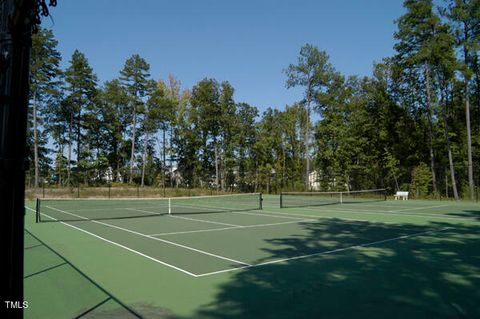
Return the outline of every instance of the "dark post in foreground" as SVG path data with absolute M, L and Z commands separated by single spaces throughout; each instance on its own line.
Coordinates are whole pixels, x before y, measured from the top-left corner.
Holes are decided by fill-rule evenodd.
M 26 135 L 29 89 L 29 65 L 32 29 L 40 23 L 40 14 L 48 16 L 48 10 L 44 0 L 5 0 L 0 2 L 0 192 L 1 232 L 2 260 L 3 268 L 1 288 L 2 288 L 1 299 L 3 310 L 7 318 L 22 318 L 25 305 L 23 298 L 23 260 L 24 238 L 24 201 L 26 160 Z M 55 5 L 55 1 L 50 1 L 50 5 Z

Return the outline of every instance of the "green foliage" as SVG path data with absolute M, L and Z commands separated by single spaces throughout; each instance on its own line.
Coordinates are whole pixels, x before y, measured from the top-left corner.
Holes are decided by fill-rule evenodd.
M 30 120 L 29 143 L 38 150 L 41 174 L 60 184 L 77 183 L 104 184 L 109 173 L 118 184 L 127 182 L 161 186 L 195 188 L 222 191 L 254 191 L 275 192 L 313 188 L 323 190 L 349 190 L 386 187 L 392 192 L 396 190 L 410 190 L 413 197 L 427 197 L 452 188 L 451 171 L 461 196 L 468 196 L 468 149 L 466 141 L 469 131 L 465 124 L 467 102 L 472 104 L 471 129 L 473 158 L 471 164 L 475 172 L 480 172 L 480 113 L 479 0 L 447 0 L 444 8 L 437 8 L 432 0 L 405 0 L 405 12 L 397 21 L 394 55 L 373 66 L 373 75 L 368 77 L 346 76 L 337 71 L 330 61 L 328 54 L 311 43 L 300 48 L 298 59 L 284 70 L 287 88 L 302 87 L 303 94 L 296 103 L 282 107 L 253 106 L 235 99 L 235 89 L 231 83 L 210 78 L 201 79 L 190 89 L 183 90 L 179 81 L 171 75 L 165 80 L 153 80 L 150 75 L 150 64 L 136 53 L 126 60 L 118 78 L 104 83 L 99 88 L 97 79 L 85 56 L 76 49 L 64 73 L 59 69 L 60 55 L 56 49 L 57 43 L 51 31 L 43 30 L 34 38 L 32 54 L 31 101 L 35 100 L 37 109 L 37 135 L 34 139 L 33 111 Z M 55 146 L 54 154 L 48 149 L 49 141 Z
M 29 159 L 33 164 L 33 169 L 29 172 L 34 174 L 34 185 L 39 186 L 40 181 L 39 179 L 40 175 L 45 175 L 51 160 L 48 157 L 49 150 L 46 146 L 48 142 L 48 131 L 52 131 L 52 137 L 58 140 L 62 133 L 62 125 L 51 120 L 55 118 L 55 111 L 58 107 L 61 99 L 61 71 L 59 67 L 61 56 L 57 49 L 58 41 L 55 39 L 52 31 L 47 29 L 41 28 L 38 33 L 34 34 L 32 38 L 32 47 L 30 65 L 30 103 L 32 106 L 32 111 L 29 115 L 28 122 L 27 145 L 31 152 L 29 152 Z
M 419 165 L 413 168 L 412 173 L 412 181 L 410 187 L 412 194 L 412 198 L 424 198 L 429 195 L 431 191 L 432 181 L 432 175 L 428 165 L 424 163 L 420 163 Z

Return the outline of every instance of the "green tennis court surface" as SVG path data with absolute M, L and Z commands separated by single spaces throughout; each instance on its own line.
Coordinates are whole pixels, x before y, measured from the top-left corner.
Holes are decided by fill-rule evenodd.
M 440 201 L 355 201 L 316 206 L 280 208 L 280 196 L 264 196 L 262 210 L 254 196 L 238 200 L 234 197 L 206 198 L 198 203 L 154 201 L 107 202 L 77 201 L 41 202 L 42 221 L 55 221 L 35 223 L 34 203 L 29 203 L 27 213 L 26 260 L 25 296 L 30 305 L 25 314 L 25 318 L 42 318 L 41 314 L 49 313 L 49 318 L 64 318 L 84 314 L 83 317 L 210 318 L 338 318 L 357 317 L 380 318 L 475 318 L 480 316 L 480 205 Z M 43 243 L 39 245 L 34 236 Z

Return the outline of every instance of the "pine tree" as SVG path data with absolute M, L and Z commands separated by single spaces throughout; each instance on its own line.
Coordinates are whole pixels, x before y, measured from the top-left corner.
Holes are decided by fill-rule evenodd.
M 301 102 L 305 104 L 306 120 L 304 129 L 305 165 L 305 191 L 310 189 L 309 177 L 310 175 L 310 154 L 311 132 L 311 114 L 312 106 L 318 93 L 325 89 L 328 85 L 334 72 L 333 68 L 328 61 L 329 57 L 325 52 L 321 51 L 316 47 L 306 43 L 301 49 L 297 64 L 290 64 L 285 71 L 287 78 L 286 86 L 289 88 L 300 86 L 305 87 L 304 96 L 304 100 Z
M 128 97 L 118 78 L 113 80 L 105 82 L 99 98 L 101 105 L 100 111 L 103 121 L 105 140 L 105 147 L 110 167 L 114 168 L 114 174 L 113 178 L 118 182 L 123 182 L 125 174 L 123 169 L 127 159 L 126 149 L 127 145 L 126 140 L 126 129 L 131 123 L 131 113 L 129 108 Z
M 442 28 L 440 19 L 438 15 L 434 13 L 433 8 L 432 0 L 404 0 L 404 6 L 407 12 L 397 20 L 398 30 L 395 34 L 395 38 L 398 42 L 394 45 L 397 52 L 396 60 L 402 70 L 405 79 L 410 71 L 412 76 L 408 78 L 417 84 L 410 83 L 407 85 L 414 89 L 416 84 L 423 86 L 423 92 L 417 91 L 416 93 L 424 93 L 416 97 L 417 101 L 420 100 L 424 107 L 427 121 L 428 144 L 430 161 L 430 167 L 432 176 L 433 192 L 438 195 L 436 171 L 436 163 L 434 145 L 434 115 L 436 111 L 433 87 L 434 87 L 432 69 L 435 58 L 435 43 L 437 39 L 438 30 Z M 422 79 L 420 84 L 417 79 Z
M 65 78 L 66 86 L 65 90 L 67 94 L 64 101 L 64 106 L 70 115 L 69 132 L 68 131 L 69 147 L 68 169 L 70 177 L 70 169 L 72 146 L 75 133 L 75 138 L 77 158 L 76 164 L 78 173 L 77 178 L 79 183 L 82 174 L 85 182 L 88 176 L 84 172 L 87 167 L 87 163 L 84 159 L 90 154 L 89 145 L 83 145 L 83 140 L 85 129 L 93 126 L 85 120 L 85 110 L 93 110 L 97 91 L 97 78 L 89 64 L 87 59 L 84 54 L 77 50 L 75 50 L 71 58 L 69 66 L 65 72 Z
M 41 143 L 39 135 L 43 135 L 40 131 L 39 126 L 43 124 L 44 128 L 47 124 L 38 117 L 46 117 L 49 111 L 48 108 L 59 102 L 60 92 L 60 83 L 61 71 L 59 67 L 61 56 L 57 48 L 58 42 L 55 38 L 52 31 L 47 29 L 41 28 L 38 33 L 32 35 L 32 45 L 30 69 L 30 86 L 32 106 L 32 118 L 34 165 L 34 186 L 39 187 L 40 157 L 45 158 L 45 154 L 39 154 L 39 144 L 46 144 L 46 137 Z
M 475 63 L 475 58 L 479 49 L 480 29 L 480 2 L 477 0 L 448 0 L 448 9 L 444 11 L 450 21 L 456 35 L 457 42 L 463 53 L 463 62 L 462 71 L 464 83 L 464 95 L 467 148 L 468 176 L 468 180 L 470 197 L 473 201 L 475 196 L 474 187 L 473 165 L 472 150 L 472 138 L 470 100 L 470 84 L 472 77 L 473 70 L 478 69 L 478 61 Z
M 139 115 L 143 113 L 145 105 L 145 99 L 152 87 L 152 81 L 150 78 L 150 65 L 141 57 L 137 54 L 135 54 L 126 60 L 123 68 L 120 72 L 120 79 L 129 97 L 129 103 L 132 115 L 131 134 L 130 168 L 129 177 L 129 183 L 133 183 L 133 170 L 135 163 L 135 148 L 137 136 L 137 127 L 139 119 Z

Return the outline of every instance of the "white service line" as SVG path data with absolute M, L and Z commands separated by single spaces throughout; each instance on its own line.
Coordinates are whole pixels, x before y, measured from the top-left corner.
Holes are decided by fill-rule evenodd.
M 207 273 L 198 274 L 197 277 L 202 277 L 224 273 L 233 271 L 237 271 L 243 269 L 264 266 L 279 263 L 292 260 L 302 259 L 310 257 L 323 255 L 336 253 L 357 248 L 372 246 L 378 244 L 394 241 L 399 241 L 397 240 L 404 239 L 425 235 L 431 233 L 435 233 L 444 231 L 450 229 L 450 227 L 446 227 L 440 229 L 421 232 L 408 235 L 405 235 L 376 241 L 363 244 L 354 245 L 347 247 L 327 251 L 304 255 L 287 258 L 279 259 L 274 260 L 256 264 L 251 264 L 253 265 L 226 269 Z
M 96 238 L 102 240 L 111 244 L 119 247 L 136 254 L 155 262 L 176 270 L 184 273 L 194 277 L 198 277 L 199 276 L 179 267 L 170 264 L 162 261 L 133 249 L 118 243 L 105 238 L 78 227 L 65 222 L 60 221 L 46 214 L 42 213 L 42 214 L 53 220 L 57 221 L 62 224 L 69 227 L 73 228 L 79 231 L 83 232 Z M 27 209 L 34 210 L 27 207 Z
M 219 222 L 203 220 L 199 219 L 190 218 L 182 216 L 172 215 L 168 215 L 168 217 L 181 219 L 193 221 L 219 225 L 234 227 L 241 227 L 241 225 L 231 224 Z
M 409 230 L 410 228 L 403 226 L 397 222 L 377 221 L 368 220 L 364 219 L 356 219 L 344 217 L 334 216 L 313 215 L 305 214 L 296 214 L 279 212 L 275 211 L 271 211 L 272 214 L 278 214 L 290 216 L 301 216 L 313 218 L 319 221 L 323 219 L 328 219 L 339 220 L 339 222 L 354 224 L 358 224 L 358 222 L 365 222 L 370 224 L 369 227 L 377 227 L 382 224 L 388 225 L 388 228 L 397 229 Z M 448 217 L 444 217 L 446 218 L 455 219 L 459 218 Z M 387 215 L 391 216 L 393 214 L 381 214 L 383 215 Z M 376 212 L 371 214 L 377 214 Z M 339 212 L 344 212 L 342 211 L 336 211 Z M 324 211 L 320 213 L 325 213 Z M 419 215 L 412 215 L 415 216 Z
M 118 229 L 127 232 L 135 234 L 144 237 L 162 242 L 179 247 L 197 252 L 203 254 L 221 259 L 240 264 L 246 265 L 250 265 L 248 263 L 229 258 L 204 251 L 191 247 L 173 242 L 148 235 L 125 228 L 121 227 L 94 220 L 89 220 L 89 221 L 109 227 Z M 87 218 L 71 213 L 58 209 L 52 207 L 46 206 L 47 207 L 54 210 L 71 215 L 84 220 L 88 220 Z
M 147 216 L 162 216 L 168 214 L 166 213 L 160 213 L 149 211 L 143 210 L 132 208 L 125 208 L 123 209 L 133 211 L 145 213 L 149 215 L 144 215 Z
M 449 206 L 447 205 L 437 205 L 439 206 L 434 206 L 420 207 L 405 209 L 395 210 L 391 210 L 388 212 L 399 212 L 415 210 L 428 209 L 444 207 Z
M 243 226 L 231 227 L 218 228 L 210 229 L 197 230 L 187 231 L 172 232 L 166 233 L 151 234 L 150 236 L 159 236 L 167 235 L 186 234 L 193 233 L 208 232 L 219 231 L 235 229 L 256 228 L 260 227 L 264 227 L 281 225 L 297 223 L 308 222 L 318 222 L 318 220 L 316 219 L 297 219 L 299 220 L 292 221 L 275 223 L 265 224 L 247 225 Z
M 277 216 L 270 214 L 266 213 L 262 213 L 244 212 L 235 212 L 237 211 L 231 213 L 236 214 L 243 214 L 247 215 L 262 216 L 270 217 L 275 218 L 292 219 L 303 219 L 298 217 L 281 216 Z
M 418 218 L 433 217 L 431 218 L 441 219 L 460 220 L 471 221 L 471 218 L 467 218 L 447 216 L 442 214 L 415 213 L 403 213 L 396 211 L 399 213 L 384 211 L 386 212 L 376 211 L 378 212 L 370 211 L 362 211 L 361 214 L 374 215 L 397 216 L 406 216 Z M 350 213 L 355 212 L 355 210 L 342 210 L 334 209 L 322 210 L 311 208 L 296 208 L 299 209 L 320 213 L 338 212 Z M 364 221 L 373 222 L 370 220 L 354 219 L 350 218 L 338 217 L 316 216 L 308 215 L 302 215 L 304 216 L 314 217 L 321 218 L 334 218 L 357 221 Z M 382 221 L 381 223 L 391 223 L 391 222 Z M 292 214 L 301 216 L 302 214 Z M 279 212 L 277 214 L 285 214 Z M 397 222 L 392 224 L 398 224 Z

